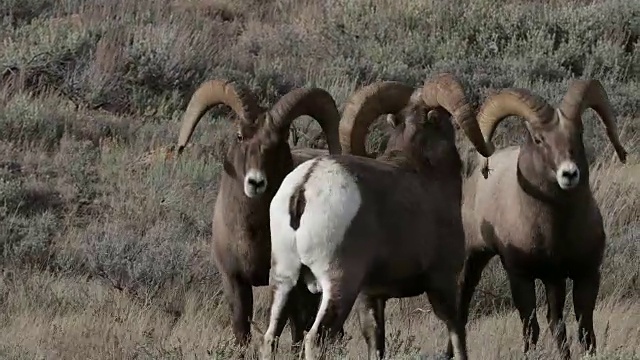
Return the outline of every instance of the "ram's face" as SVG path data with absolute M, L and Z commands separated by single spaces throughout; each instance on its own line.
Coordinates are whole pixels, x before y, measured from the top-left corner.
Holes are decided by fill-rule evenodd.
M 290 148 L 280 132 L 266 126 L 259 127 L 248 125 L 240 125 L 236 134 L 236 140 L 231 148 L 224 169 L 242 185 L 245 195 L 250 198 L 258 198 L 268 190 L 271 182 L 277 183 L 282 180 L 284 170 L 291 166 Z
M 569 190 L 574 188 L 580 183 L 581 173 L 585 165 L 585 152 L 583 142 L 581 129 L 573 123 L 569 121 L 564 116 L 561 111 L 557 110 L 555 115 L 557 121 L 553 121 L 555 125 L 542 128 L 535 128 L 528 125 L 528 129 L 535 147 L 538 163 L 545 167 L 547 176 L 550 181 L 556 181 L 559 187 L 564 190 Z

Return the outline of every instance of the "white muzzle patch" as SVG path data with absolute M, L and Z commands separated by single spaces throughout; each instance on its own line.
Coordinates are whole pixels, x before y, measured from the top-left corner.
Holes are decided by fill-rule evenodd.
M 252 169 L 247 172 L 247 173 L 244 179 L 244 191 L 246 196 L 252 198 L 265 192 L 267 185 L 267 180 L 263 172 Z
M 580 174 L 579 170 L 577 166 L 574 162 L 570 161 L 565 161 L 560 164 L 556 173 L 556 178 L 559 185 L 561 189 L 565 190 L 574 188 L 579 182 L 580 178 Z

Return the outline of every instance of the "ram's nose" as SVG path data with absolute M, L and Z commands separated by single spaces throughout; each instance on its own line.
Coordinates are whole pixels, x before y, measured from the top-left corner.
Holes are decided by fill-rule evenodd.
M 573 188 L 578 185 L 580 178 L 580 173 L 578 168 L 575 163 L 570 161 L 566 161 L 561 164 L 558 168 L 556 175 L 557 181 L 560 187 L 565 190 Z
M 251 198 L 255 197 L 265 192 L 267 185 L 267 180 L 263 172 L 253 169 L 248 171 L 245 177 L 244 182 L 244 190 L 246 195 Z

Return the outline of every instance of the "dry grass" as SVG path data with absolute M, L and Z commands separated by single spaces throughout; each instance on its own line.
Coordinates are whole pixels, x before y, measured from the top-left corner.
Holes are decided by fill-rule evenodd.
M 340 105 L 356 87 L 378 80 L 401 80 L 416 86 L 435 72 L 452 71 L 462 79 L 474 101 L 481 101 L 491 89 L 523 85 L 557 103 L 571 77 L 598 78 L 604 83 L 617 112 L 622 139 L 630 154 L 627 166 L 620 165 L 594 112 L 585 113 L 585 136 L 592 168 L 592 187 L 601 206 L 609 238 L 596 317 L 600 359 L 640 359 L 640 286 L 639 279 L 640 233 L 640 69 L 638 55 L 640 3 L 631 1 L 511 1 L 464 0 L 453 5 L 446 1 L 288 0 L 90 1 L 0 0 L 0 79 L 0 358 L 22 359 L 185 358 L 235 359 L 227 307 L 221 299 L 220 286 L 210 253 L 211 216 L 221 168 L 220 159 L 231 136 L 225 109 L 215 109 L 198 127 L 191 148 L 181 161 L 156 161 L 154 150 L 175 142 L 180 117 L 194 88 L 206 79 L 223 77 L 243 81 L 255 90 L 262 103 L 270 104 L 295 86 L 319 86 L 328 90 Z M 486 271 L 474 300 L 468 347 L 473 358 L 494 359 L 521 358 L 520 326 L 512 306 L 504 272 L 495 259 Z M 431 314 L 425 297 L 390 301 L 387 340 L 390 358 L 412 358 L 441 352 L 445 345 L 444 327 Z M 364 342 L 352 317 L 347 326 L 348 339 L 344 350 L 336 349 L 336 357 L 362 358 Z M 503 144 L 520 142 L 525 134 L 522 124 L 512 121 L 499 129 L 497 140 Z M 267 303 L 266 288 L 256 290 L 255 322 L 265 328 Z M 319 127 L 307 119 L 295 123 L 303 146 Z M 556 353 L 546 333 L 532 358 L 551 359 Z M 369 151 L 383 144 L 379 128 L 369 136 Z M 566 307 L 574 346 L 576 329 L 569 300 Z M 289 336 L 285 333 L 280 354 L 286 359 Z M 460 151 L 468 158 L 469 142 L 461 138 Z

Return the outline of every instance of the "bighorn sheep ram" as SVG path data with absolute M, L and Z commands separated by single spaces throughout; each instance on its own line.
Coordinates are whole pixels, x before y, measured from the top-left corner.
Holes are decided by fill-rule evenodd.
M 271 247 L 269 221 L 269 204 L 285 175 L 301 162 L 323 152 L 322 150 L 304 149 L 292 152 L 287 142 L 290 126 L 293 120 L 303 115 L 315 117 L 326 136 L 330 154 L 339 154 L 341 150 L 338 133 L 339 113 L 332 96 L 324 90 L 317 88 L 302 88 L 293 90 L 280 99 L 270 110 L 259 107 L 256 97 L 244 86 L 221 80 L 212 80 L 202 84 L 193 94 L 183 118 L 177 148 L 178 154 L 182 152 L 202 115 L 214 106 L 222 104 L 229 106 L 236 113 L 237 140 L 229 149 L 223 162 L 223 171 L 212 220 L 213 244 L 215 262 L 223 280 L 224 291 L 233 313 L 233 330 L 237 344 L 246 344 L 250 338 L 250 325 L 253 312 L 253 297 L 252 286 L 268 286 Z M 297 310 L 292 302 L 289 320 L 294 345 L 303 339 L 303 321 L 310 325 L 314 314 L 305 315 L 306 310 L 312 311 L 318 306 L 319 296 L 308 293 L 303 282 L 301 282 L 301 302 L 294 302 L 302 306 Z M 282 332 L 284 323 L 277 333 Z
M 469 304 L 482 272 L 489 260 L 497 254 L 507 272 L 513 299 L 523 324 L 524 352 L 537 343 L 540 329 L 535 314 L 536 303 L 534 279 L 541 279 L 545 287 L 547 299 L 547 319 L 560 351 L 566 360 L 571 354 L 566 343 L 566 330 L 563 320 L 566 278 L 573 279 L 573 304 L 579 328 L 579 339 L 585 350 L 595 353 L 596 340 L 593 328 L 593 313 L 600 280 L 599 270 L 605 245 L 605 235 L 601 214 L 589 188 L 589 168 L 584 151 L 582 113 L 588 108 L 594 109 L 602 119 L 609 138 L 622 162 L 626 161 L 626 152 L 619 140 L 612 108 L 600 82 L 593 80 L 575 80 L 571 84 L 559 107 L 555 110 L 543 99 L 524 89 L 504 89 L 487 98 L 480 110 L 477 118 L 486 140 L 490 143 L 496 128 L 504 118 L 514 115 L 523 117 L 530 136 L 521 147 L 514 146 L 495 153 L 490 159 L 493 169 L 485 180 L 486 168 L 476 168 L 469 179 L 464 182 L 463 215 L 467 245 L 467 255 L 461 279 L 460 309 L 465 325 L 468 319 Z
M 298 280 L 301 268 L 308 267 L 312 274 L 305 279 L 310 290 L 322 293 L 322 299 L 315 321 L 306 336 L 304 345 L 306 358 L 315 358 L 315 345 L 320 325 L 332 339 L 343 325 L 360 293 L 358 314 L 367 315 L 363 329 L 370 358 L 384 355 L 384 307 L 386 299 L 416 296 L 426 292 L 437 316 L 445 322 L 458 358 L 467 359 L 465 332 L 456 312 L 457 278 L 464 261 L 464 237 L 461 215 L 462 164 L 455 143 L 455 131 L 448 115 L 442 113 L 442 107 L 453 115 L 469 139 L 481 154 L 488 156 L 492 150 L 487 147 L 459 82 L 451 74 L 443 74 L 425 82 L 424 87 L 414 92 L 414 88 L 395 82 L 383 82 L 370 85 L 355 93 L 343 112 L 340 134 L 343 150 L 358 155 L 365 155 L 364 144 L 368 127 L 380 114 L 393 113 L 387 117 L 394 129 L 384 154 L 376 160 L 366 156 L 338 155 L 321 156 L 301 164 L 285 177 L 270 206 L 272 249 L 271 283 L 275 287 L 268 329 L 265 333 L 262 354 L 264 358 L 271 356 L 278 326 L 288 295 Z M 454 349 L 447 349 L 450 356 Z

